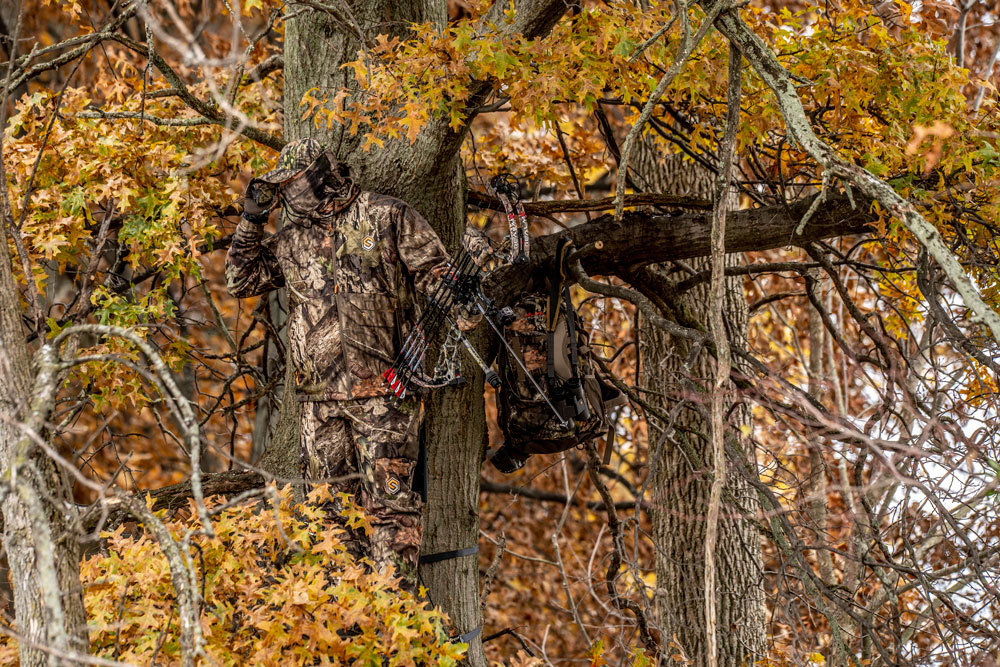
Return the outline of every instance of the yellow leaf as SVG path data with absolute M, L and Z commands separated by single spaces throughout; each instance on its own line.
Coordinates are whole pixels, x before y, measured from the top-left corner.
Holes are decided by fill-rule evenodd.
M 365 142 L 362 147 L 363 152 L 366 152 L 370 149 L 371 145 L 376 144 L 380 148 L 384 148 L 384 141 L 380 138 L 371 133 L 368 133 L 365 138 Z

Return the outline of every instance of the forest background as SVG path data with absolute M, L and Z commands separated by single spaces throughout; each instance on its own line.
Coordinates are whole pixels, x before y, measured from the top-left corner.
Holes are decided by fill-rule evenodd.
M 1000 643 L 997 610 L 997 339 L 998 120 L 994 68 L 1000 48 L 1000 22 L 988 2 L 671 2 L 250 0 L 92 1 L 0 3 L 4 51 L 3 218 L 10 261 L 0 256 L 0 486 L 9 578 L 2 657 L 22 664 L 285 663 L 498 661 L 516 664 L 996 664 Z M 574 297 L 592 328 L 592 346 L 631 400 L 606 438 L 563 455 L 535 458 L 509 478 L 482 464 L 486 446 L 501 443 L 493 394 L 466 358 L 467 385 L 428 397 L 428 485 L 424 553 L 479 546 L 479 555 L 424 564 L 420 576 L 447 619 L 394 590 L 390 577 L 356 567 L 316 508 L 322 489 L 298 506 L 289 487 L 298 474 L 295 401 L 286 401 L 282 295 L 238 301 L 224 293 L 223 261 L 248 178 L 270 166 L 284 142 L 311 134 L 330 144 L 365 188 L 398 196 L 425 214 L 451 249 L 468 223 L 501 242 L 507 227 L 487 180 L 501 171 L 518 176 L 536 240 L 531 265 L 497 270 L 488 287 L 502 304 L 523 289 L 529 269 L 550 270 L 556 235 L 569 234 L 577 244 Z M 347 521 L 364 529 L 365 517 L 351 509 Z

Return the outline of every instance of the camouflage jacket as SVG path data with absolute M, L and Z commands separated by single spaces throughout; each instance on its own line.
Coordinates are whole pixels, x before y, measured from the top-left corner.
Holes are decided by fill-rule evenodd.
M 299 400 L 344 400 L 389 394 L 381 376 L 394 359 L 412 321 L 414 290 L 426 294 L 449 259 L 444 247 L 426 220 L 406 203 L 389 196 L 362 192 L 348 208 L 324 222 L 291 222 L 265 240 L 260 226 L 241 219 L 227 255 L 226 276 L 228 292 L 240 298 L 258 295 L 283 286 L 287 288 L 290 308 L 288 336 L 289 352 L 297 374 Z

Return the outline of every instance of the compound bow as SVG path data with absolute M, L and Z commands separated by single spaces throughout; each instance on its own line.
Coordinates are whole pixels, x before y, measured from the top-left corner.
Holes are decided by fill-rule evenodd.
M 498 374 L 487 365 L 457 325 L 453 313 L 457 306 L 482 316 L 508 351 L 563 427 L 570 425 L 529 371 L 503 335 L 502 328 L 514 321 L 515 316 L 510 308 L 499 309 L 482 291 L 482 270 L 467 250 L 461 248 L 440 279 L 435 291 L 428 297 L 426 307 L 404 343 L 394 362 L 382 375 L 396 399 L 401 401 L 410 393 L 445 386 L 460 384 L 464 379 L 456 372 L 454 359 L 460 343 L 484 372 L 489 385 L 499 389 L 500 379 Z M 435 367 L 435 377 L 443 372 L 443 377 L 429 378 L 423 374 L 422 367 L 429 341 L 445 324 L 450 328 Z

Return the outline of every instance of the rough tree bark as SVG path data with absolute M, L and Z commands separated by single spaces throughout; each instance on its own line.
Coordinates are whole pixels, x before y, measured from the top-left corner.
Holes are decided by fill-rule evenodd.
M 450 250 L 455 248 L 464 226 L 465 186 L 456 143 L 444 124 L 431 124 L 412 147 L 404 142 L 390 142 L 380 151 L 361 152 L 359 137 L 352 137 L 341 127 L 317 129 L 309 119 L 301 119 L 296 106 L 308 88 L 318 87 L 322 93 L 354 84 L 340 65 L 356 58 L 360 47 L 359 32 L 369 44 L 377 34 L 404 35 L 410 23 L 431 21 L 443 26 L 447 18 L 447 3 L 436 0 L 360 0 L 329 5 L 340 8 L 322 13 L 293 5 L 289 11 L 297 15 L 287 22 L 285 37 L 285 121 L 286 141 L 312 135 L 333 146 L 339 159 L 349 165 L 361 188 L 393 195 L 409 203 L 429 220 Z M 424 553 L 439 552 L 478 544 L 478 482 L 485 426 L 482 377 L 477 373 L 465 387 L 435 391 L 427 402 L 428 500 L 424 515 Z M 456 633 L 465 633 L 480 625 L 477 559 L 463 558 L 422 566 L 421 575 L 432 600 L 450 615 Z M 485 665 L 480 641 L 471 642 L 469 656 L 473 664 Z M 297 457 L 297 444 L 272 442 L 270 446 L 282 448 Z M 287 438 L 298 434 L 292 427 L 278 432 Z
M 653 495 L 651 510 L 653 540 L 656 551 L 656 611 L 666 655 L 680 652 L 698 666 L 709 663 L 706 642 L 704 549 L 712 470 L 711 427 L 707 419 L 708 397 L 703 391 L 712 385 L 714 362 L 704 349 L 692 360 L 690 342 L 674 338 L 650 325 L 642 328 L 642 384 L 653 390 L 648 396 L 651 403 L 676 418 L 673 424 L 650 428 L 650 460 Z M 718 665 L 736 667 L 752 663 L 764 655 L 765 635 L 760 541 L 751 521 L 740 521 L 740 515 L 756 510 L 753 490 L 736 475 L 727 477 L 720 520 L 716 553 L 717 591 Z M 712 198 L 715 177 L 708 170 L 678 156 L 662 157 L 647 139 L 637 146 L 636 166 L 647 186 L 659 193 Z M 747 307 L 740 277 L 726 279 L 725 310 L 733 346 L 746 345 Z M 674 305 L 707 327 L 708 280 L 682 295 Z M 711 270 L 708 258 L 693 258 L 688 265 L 698 272 Z M 744 407 L 735 406 L 736 413 L 727 423 L 748 423 L 749 415 Z M 691 461 L 678 442 L 685 439 L 701 461 Z M 679 399 L 699 405 L 700 411 L 690 408 L 677 409 Z M 727 255 L 727 265 L 738 263 L 739 255 Z
M 3 545 L 9 561 L 17 630 L 26 639 L 20 642 L 20 664 L 26 667 L 49 664 L 50 654 L 42 647 L 57 647 L 64 652 L 87 652 L 89 642 L 79 569 L 80 545 L 69 524 L 66 506 L 58 506 L 68 499 L 67 486 L 52 460 L 41 451 L 25 455 L 28 448 L 36 450 L 18 425 L 26 420 L 33 382 L 30 355 L 21 324 L 22 306 L 12 273 L 6 235 L 0 242 L 0 350 L 0 451 L 0 480 L 2 484 Z
M 349 165 L 361 188 L 397 196 L 425 215 L 449 249 L 456 249 L 464 227 L 466 189 L 459 151 L 466 129 L 450 130 L 447 119 L 431 119 L 412 146 L 402 141 L 387 142 L 385 148 L 367 153 L 361 150 L 361 138 L 349 135 L 343 127 L 318 129 L 298 114 L 298 103 L 306 91 L 317 86 L 321 93 L 355 85 L 340 65 L 356 58 L 363 39 L 367 44 L 378 34 L 405 35 L 411 22 L 430 22 L 443 26 L 447 18 L 447 0 L 351 0 L 323 5 L 322 11 L 296 3 L 289 5 L 285 36 L 285 140 L 313 135 L 332 145 L 339 159 Z M 471 546 L 478 543 L 478 512 L 479 472 L 484 452 L 485 426 L 482 377 L 478 369 L 466 368 L 470 381 L 465 387 L 434 391 L 425 405 L 428 416 L 426 421 L 428 498 L 424 513 L 423 553 L 433 553 Z M 466 633 L 480 626 L 477 559 L 468 557 L 432 563 L 421 568 L 421 576 L 432 600 L 450 616 L 455 632 Z M 484 19 L 531 38 L 546 34 L 569 6 L 564 0 L 523 0 L 516 2 L 514 22 L 506 24 L 503 19 L 508 3 L 497 3 Z M 292 454 L 295 428 L 278 428 L 275 433 L 283 439 L 270 445 Z M 471 641 L 468 655 L 471 665 L 486 665 L 479 636 Z M 485 82 L 475 90 L 474 101 L 485 97 L 493 87 Z

